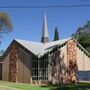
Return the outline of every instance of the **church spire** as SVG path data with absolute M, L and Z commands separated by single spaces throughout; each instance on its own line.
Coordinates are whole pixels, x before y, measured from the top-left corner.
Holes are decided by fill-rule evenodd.
M 41 42 L 44 43 L 48 43 L 49 42 L 48 29 L 47 25 L 46 14 L 44 14 L 43 25 L 43 26 L 42 30 L 43 28 L 42 33 Z
M 59 36 L 57 26 L 55 29 L 54 37 L 54 41 L 55 41 L 59 40 Z

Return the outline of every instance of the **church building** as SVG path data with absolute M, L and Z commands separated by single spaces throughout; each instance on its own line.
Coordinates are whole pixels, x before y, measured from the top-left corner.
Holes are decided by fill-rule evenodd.
M 5 81 L 13 82 L 26 83 L 41 85 L 42 84 L 57 84 L 70 83 L 74 83 L 80 81 L 90 81 L 90 53 L 87 52 L 74 38 L 70 37 L 71 38 L 61 39 L 59 41 L 58 35 L 58 31 L 56 30 L 55 34 L 54 41 L 50 42 L 49 40 L 48 29 L 47 24 L 46 15 L 44 15 L 43 26 L 41 40 L 41 42 L 37 42 L 31 41 L 26 40 L 14 39 L 1 57 L 1 61 L 0 62 L 2 65 L 2 80 Z

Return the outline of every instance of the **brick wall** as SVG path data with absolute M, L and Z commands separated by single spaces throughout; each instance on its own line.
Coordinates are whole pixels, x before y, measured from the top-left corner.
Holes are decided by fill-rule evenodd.
M 67 47 L 67 58 L 68 62 L 68 66 L 67 70 L 68 68 L 67 73 L 67 81 L 68 83 L 72 83 L 77 82 L 77 60 L 76 62 L 77 58 L 77 55 L 76 57 L 77 53 L 77 49 L 76 51 L 77 44 L 72 40 L 70 40 L 69 42 L 68 40 Z
M 18 53 L 17 45 L 18 44 L 14 43 L 13 44 L 11 47 L 9 59 L 9 81 L 12 82 L 16 82 L 17 80 L 17 67 Z

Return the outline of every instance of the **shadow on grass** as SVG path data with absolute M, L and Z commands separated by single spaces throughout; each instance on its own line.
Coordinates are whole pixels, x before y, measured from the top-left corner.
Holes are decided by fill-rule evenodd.
M 68 84 L 58 85 L 54 85 L 42 86 L 41 87 L 49 88 L 49 90 L 90 90 L 90 83 L 80 83 L 76 84 Z

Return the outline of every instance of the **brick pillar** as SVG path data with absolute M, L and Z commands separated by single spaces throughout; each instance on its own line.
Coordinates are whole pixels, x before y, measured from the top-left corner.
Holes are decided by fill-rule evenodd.
M 68 84 L 69 83 L 73 83 L 77 82 L 77 66 L 76 59 L 77 61 L 76 53 L 77 55 L 76 47 L 77 47 L 76 43 L 72 40 L 70 40 L 69 42 L 68 40 L 67 47 L 67 54 L 68 66 L 67 79 Z
M 11 47 L 9 59 L 9 81 L 12 82 L 16 82 L 17 80 L 17 67 L 18 53 L 17 44 L 15 43 L 13 43 Z

